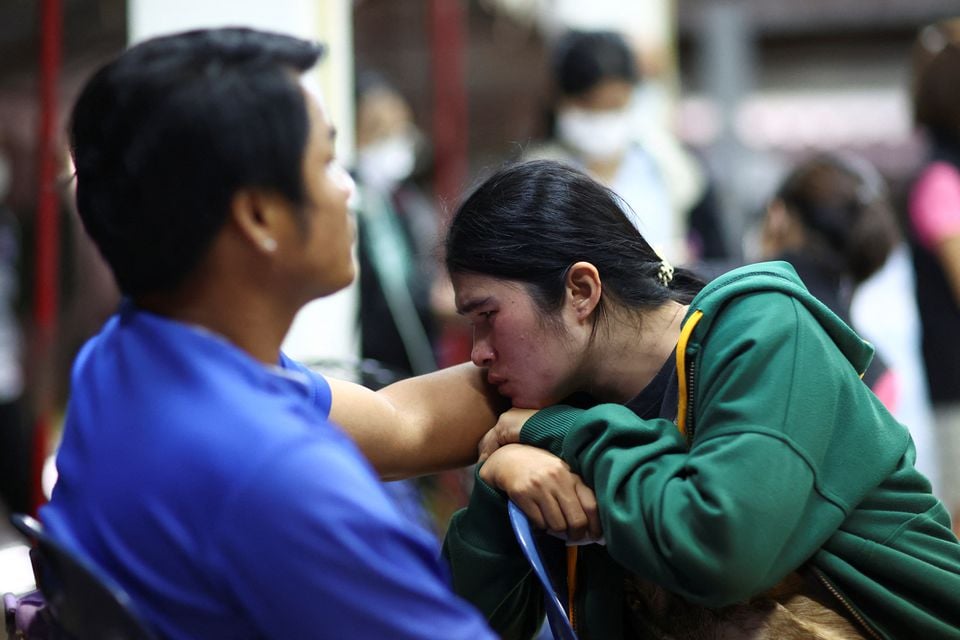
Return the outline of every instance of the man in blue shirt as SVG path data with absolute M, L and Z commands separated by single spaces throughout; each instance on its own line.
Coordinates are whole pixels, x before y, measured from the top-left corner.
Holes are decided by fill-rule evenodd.
M 53 536 L 96 564 L 128 591 L 150 625 L 168 638 L 493 638 L 481 615 L 451 593 L 433 541 L 405 521 L 381 489 L 374 468 L 384 477 L 397 477 L 475 460 L 475 442 L 495 421 L 495 407 L 478 369 L 468 365 L 399 384 L 378 393 L 317 375 L 284 357 L 279 348 L 296 312 L 308 301 L 340 290 L 354 278 L 351 248 L 355 232 L 346 205 L 354 184 L 333 158 L 334 132 L 319 102 L 297 79 L 321 57 L 320 46 L 290 37 L 235 28 L 191 32 L 152 40 L 133 47 L 97 72 L 85 87 L 73 110 L 69 133 L 77 172 L 77 207 L 86 228 L 109 265 L 126 299 L 119 311 L 83 349 L 75 363 L 63 442 L 58 457 L 59 480 L 40 516 Z M 370 464 L 336 424 L 347 428 L 374 463 Z

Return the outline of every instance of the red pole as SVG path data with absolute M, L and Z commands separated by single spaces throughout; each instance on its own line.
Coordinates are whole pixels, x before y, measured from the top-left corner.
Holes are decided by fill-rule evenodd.
M 434 189 L 438 209 L 442 216 L 459 198 L 466 181 L 468 144 L 468 112 L 464 74 L 465 52 L 465 15 L 462 0 L 430 0 L 429 8 L 430 16 L 429 32 L 432 60 L 433 113 L 432 130 L 435 160 Z M 445 329 L 441 337 L 440 362 L 442 366 L 469 360 L 471 337 L 462 327 L 451 326 Z
M 435 197 L 441 214 L 458 199 L 465 184 L 467 172 L 468 132 L 468 111 L 464 79 L 465 37 L 464 32 L 465 18 L 462 0 L 430 0 L 430 38 L 432 59 L 433 117 L 432 129 L 435 159 Z M 471 336 L 463 327 L 448 326 L 442 334 L 440 364 L 444 366 L 469 360 Z M 466 506 L 468 499 L 463 483 L 464 471 L 449 471 L 439 474 L 440 494 L 447 497 L 448 512 Z
M 467 171 L 468 133 L 468 112 L 464 76 L 465 50 L 465 14 L 462 0 L 430 0 L 430 38 L 432 58 L 433 108 L 432 134 L 435 152 L 435 195 L 443 211 L 443 206 L 457 200 L 465 183 Z
M 57 89 L 61 58 L 62 28 L 62 11 L 61 0 L 41 0 L 40 11 L 39 102 L 38 147 L 38 169 L 36 223 L 34 306 L 33 312 L 35 327 L 36 352 L 40 383 L 32 458 L 33 503 L 35 512 L 44 500 L 41 483 L 42 470 L 47 452 L 52 406 L 50 382 L 52 378 L 53 346 L 59 290 L 59 202 L 57 184 L 58 151 L 56 144 L 57 103 L 58 95 Z

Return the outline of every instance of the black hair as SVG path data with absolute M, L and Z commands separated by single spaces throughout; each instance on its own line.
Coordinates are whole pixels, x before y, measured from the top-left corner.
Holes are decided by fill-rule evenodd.
M 798 165 L 783 182 L 776 195 L 791 214 L 798 218 L 806 230 L 807 239 L 804 249 L 824 266 L 831 267 L 839 275 L 849 276 L 858 284 L 880 269 L 899 240 L 899 229 L 887 193 L 885 182 L 877 170 L 864 159 L 853 155 L 819 154 Z
M 920 31 L 914 45 L 912 63 L 912 105 L 915 124 L 930 130 L 935 136 L 944 136 L 954 144 L 960 144 L 960 60 L 960 18 L 952 18 L 927 26 Z
M 579 96 L 591 90 L 602 81 L 609 79 L 622 80 L 632 84 L 640 80 L 634 54 L 622 35 L 612 31 L 579 31 L 573 30 L 565 33 L 557 42 L 552 55 L 555 81 L 560 94 L 568 96 Z
M 678 268 L 666 285 L 660 276 L 664 263 L 624 213 L 625 204 L 616 194 L 581 171 L 556 161 L 538 160 L 509 165 L 497 171 L 480 184 L 457 209 L 449 225 L 445 246 L 447 268 L 450 274 L 473 273 L 523 283 L 547 319 L 563 304 L 566 272 L 577 261 L 588 261 L 597 268 L 603 283 L 603 291 L 594 323 L 605 315 L 605 298 L 629 310 L 652 309 L 670 300 L 688 304 L 704 284 L 687 270 Z
M 96 72 L 86 85 L 74 107 L 70 125 L 70 140 L 77 178 L 77 208 L 86 229 L 111 268 L 120 290 L 129 295 L 172 290 L 196 267 L 227 217 L 232 197 L 243 187 L 271 189 L 299 205 L 304 199 L 302 160 L 309 132 L 308 108 L 296 75 L 312 67 L 323 54 L 322 45 L 288 36 L 240 28 L 193 31 L 156 38 L 132 47 Z

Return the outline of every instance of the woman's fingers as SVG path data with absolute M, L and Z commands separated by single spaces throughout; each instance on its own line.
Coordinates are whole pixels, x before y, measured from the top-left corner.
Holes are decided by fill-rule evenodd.
M 529 446 L 514 444 L 506 444 L 495 451 L 480 469 L 480 478 L 489 484 L 506 492 L 509 496 L 527 515 L 535 527 L 564 535 L 571 540 L 578 541 L 589 535 L 599 538 L 600 528 L 596 499 L 593 493 L 576 474 L 572 473 L 566 463 L 548 452 Z
M 485 462 L 490 456 L 494 452 L 500 447 L 500 445 L 496 431 L 496 426 L 482 437 L 478 445 L 478 462 Z
M 595 501 L 590 490 L 580 483 L 584 491 L 583 498 L 594 507 L 592 520 L 587 508 L 581 502 L 580 492 L 571 486 L 570 491 L 526 494 L 515 496 L 514 501 L 527 515 L 535 527 L 565 536 L 570 541 L 581 541 L 588 535 L 592 538 L 600 538 L 600 529 L 595 509 Z
M 582 540 L 589 530 L 589 520 L 580 500 L 578 493 L 575 488 L 576 482 L 572 482 L 568 491 L 558 495 L 558 504 L 563 513 L 564 527 L 553 531 L 565 533 L 568 539 L 572 541 Z M 573 480 L 580 480 L 574 476 Z
M 513 501 L 527 517 L 530 521 L 533 528 L 543 530 L 549 530 L 550 526 L 542 511 L 538 502 L 533 496 L 518 496 L 515 498 L 511 498 Z
M 587 529 L 589 536 L 593 539 L 599 539 L 602 535 L 602 528 L 597 501 L 594 493 L 578 476 L 575 490 L 587 521 Z
M 502 414 L 494 427 L 483 436 L 478 444 L 478 461 L 483 462 L 495 451 L 502 446 L 519 442 L 521 429 L 527 420 L 534 414 L 537 410 L 512 408 Z

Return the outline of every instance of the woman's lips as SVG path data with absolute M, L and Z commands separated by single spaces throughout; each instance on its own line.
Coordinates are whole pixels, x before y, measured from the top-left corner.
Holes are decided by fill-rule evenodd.
M 505 391 L 508 381 L 507 379 L 499 376 L 493 375 L 488 375 L 487 381 L 490 385 L 495 387 L 500 395 L 509 396 L 509 394 Z

